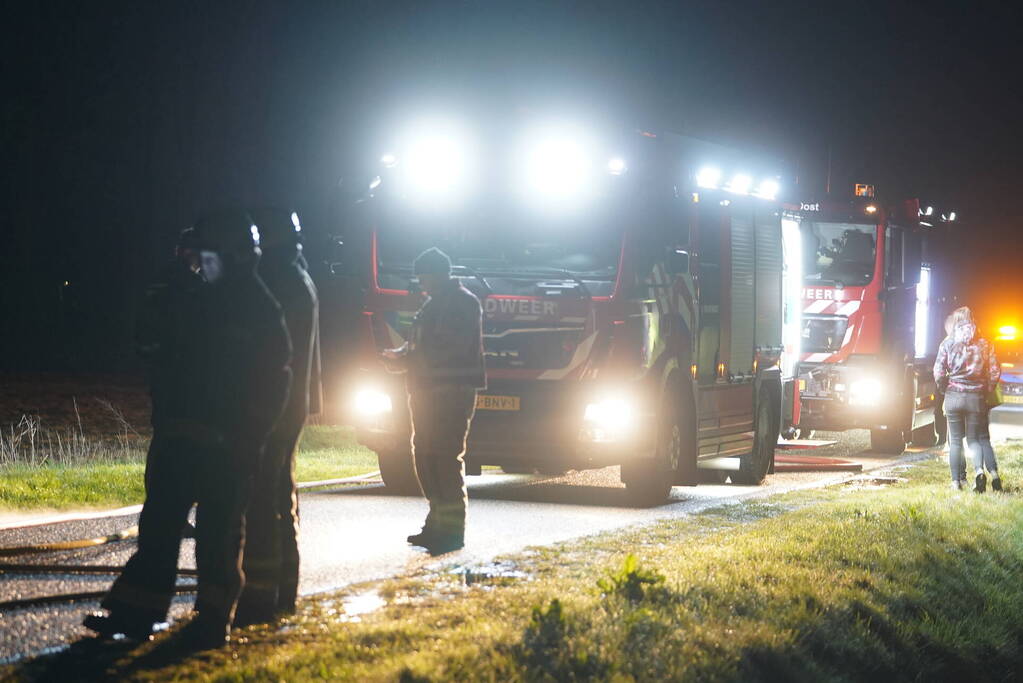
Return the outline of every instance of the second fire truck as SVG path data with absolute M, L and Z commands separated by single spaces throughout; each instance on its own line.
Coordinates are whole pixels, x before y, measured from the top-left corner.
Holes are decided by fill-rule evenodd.
M 907 444 L 934 446 L 936 389 L 931 372 L 937 345 L 943 336 L 940 326 L 944 317 L 932 311 L 933 268 L 925 256 L 926 227 L 921 226 L 919 205 L 916 200 L 887 205 L 874 199 L 872 190 L 849 199 L 803 202 L 786 213 L 785 222 L 799 226 L 802 251 L 802 331 L 800 338 L 797 391 L 792 420 L 803 434 L 810 430 L 869 429 L 872 450 L 893 454 L 902 453 Z

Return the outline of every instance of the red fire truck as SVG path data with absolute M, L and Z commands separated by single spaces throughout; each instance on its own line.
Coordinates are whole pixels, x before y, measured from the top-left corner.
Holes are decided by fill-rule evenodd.
M 900 454 L 909 442 L 924 446 L 935 445 L 935 387 L 931 372 L 936 348 L 942 337 L 942 316 L 932 314 L 932 267 L 924 258 L 925 228 L 920 225 L 918 201 L 911 199 L 890 207 L 875 199 L 872 189 L 846 201 L 829 200 L 800 203 L 785 214 L 785 221 L 797 224 L 802 238 L 802 323 L 796 402 L 792 421 L 804 435 L 809 430 L 869 429 L 873 451 Z
M 621 464 L 621 479 L 637 504 L 663 501 L 673 485 L 692 485 L 706 479 L 758 485 L 771 468 L 781 420 L 784 274 L 783 236 L 776 178 L 698 168 L 718 150 L 702 142 L 665 134 L 589 135 L 565 126 L 532 131 L 532 136 L 497 135 L 485 143 L 458 146 L 450 134 L 417 143 L 413 136 L 384 157 L 368 197 L 356 204 L 345 241 L 347 268 L 362 281 L 364 309 L 360 317 L 361 371 L 351 390 L 359 441 L 377 452 L 384 482 L 397 493 L 417 491 L 409 448 L 410 427 L 401 376 L 387 374 L 376 358 L 380 349 L 400 345 L 423 299 L 410 268 L 415 254 L 432 245 L 452 255 L 455 276 L 482 300 L 488 388 L 479 397 L 466 454 L 468 474 L 478 474 L 483 465 L 499 465 L 504 471 L 552 473 Z M 795 324 L 799 282 L 790 283 L 790 323 Z M 797 231 L 786 252 L 799 251 Z M 463 181 L 456 191 L 450 177 Z

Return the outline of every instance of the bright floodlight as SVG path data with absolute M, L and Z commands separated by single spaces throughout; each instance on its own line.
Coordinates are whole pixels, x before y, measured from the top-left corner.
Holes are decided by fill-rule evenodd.
M 706 167 L 701 169 L 696 175 L 696 181 L 698 186 L 702 188 L 713 189 L 717 188 L 720 182 L 722 175 L 721 170 L 713 167 Z
M 626 162 L 622 159 L 617 157 L 609 160 L 607 167 L 609 172 L 613 175 L 620 175 L 626 171 Z
M 407 173 L 416 193 L 426 197 L 440 199 L 448 196 L 458 189 L 464 181 L 467 161 L 464 149 L 454 138 L 443 135 L 420 138 L 414 142 L 407 153 Z
M 734 175 L 725 189 L 736 194 L 748 194 L 752 186 L 753 181 L 751 176 L 742 173 Z
M 775 199 L 780 188 L 780 186 L 777 180 L 771 178 L 767 178 L 760 183 L 755 194 L 755 196 L 765 199 L 771 200 Z
M 928 216 L 932 215 L 934 210 L 932 206 L 927 206 L 926 211 L 925 210 L 924 215 Z
M 395 186 L 411 199 L 424 205 L 442 205 L 451 203 L 464 193 L 473 176 L 471 166 L 473 160 L 470 137 L 462 127 L 446 120 L 427 120 L 403 132 L 395 141 L 397 148 L 381 157 L 381 163 L 387 166 L 389 161 L 395 168 Z
M 951 221 L 955 221 L 956 217 L 956 212 L 953 211 L 949 213 L 948 220 Z
M 574 128 L 562 127 L 553 127 L 534 132 L 525 139 L 520 148 L 519 165 L 520 184 L 528 199 L 539 203 L 545 208 L 564 209 L 580 203 L 595 189 L 596 179 L 594 175 L 599 167 L 594 157 L 594 146 L 586 134 Z

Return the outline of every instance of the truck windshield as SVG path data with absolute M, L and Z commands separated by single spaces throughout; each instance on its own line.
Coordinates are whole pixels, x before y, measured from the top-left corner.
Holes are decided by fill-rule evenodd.
M 485 280 L 492 294 L 537 295 L 538 287 L 548 292 L 605 296 L 611 293 L 617 273 L 624 229 L 613 216 L 583 220 L 538 220 L 536 216 L 518 215 L 496 211 L 492 213 L 440 218 L 406 215 L 396 211 L 383 213 L 377 227 L 377 266 L 379 287 L 406 290 L 412 278 L 412 261 L 420 252 L 434 245 L 451 256 L 456 275 L 471 279 L 464 284 L 472 288 L 472 280 Z
M 864 286 L 872 280 L 875 266 L 877 225 L 865 224 L 803 221 L 800 226 L 803 241 L 804 277 L 807 284 L 828 284 L 844 286 Z

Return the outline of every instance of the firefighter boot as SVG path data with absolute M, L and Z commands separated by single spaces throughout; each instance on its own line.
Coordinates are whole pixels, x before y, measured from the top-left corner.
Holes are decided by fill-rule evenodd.
M 83 621 L 85 627 L 96 633 L 98 637 L 106 639 L 113 639 L 118 636 L 135 641 L 145 641 L 151 639 L 154 634 L 167 628 L 167 622 L 156 623 L 152 619 L 138 615 L 128 615 L 118 612 L 111 612 L 105 615 L 100 612 L 95 612 L 87 615 Z
M 464 546 L 464 535 L 466 510 L 464 500 L 441 503 L 434 506 L 436 513 L 435 517 L 438 522 L 431 529 L 429 538 L 425 539 L 425 546 L 431 555 L 440 555 L 460 549 Z
M 223 623 L 210 619 L 205 619 L 199 614 L 190 621 L 180 632 L 180 641 L 185 649 L 195 652 L 217 649 L 229 643 L 229 627 Z

